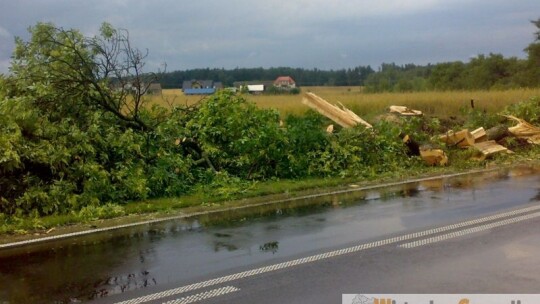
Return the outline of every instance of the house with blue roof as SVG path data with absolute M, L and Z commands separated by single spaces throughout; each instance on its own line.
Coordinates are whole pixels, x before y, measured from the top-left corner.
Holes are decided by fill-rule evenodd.
M 185 95 L 210 95 L 223 88 L 222 82 L 215 82 L 212 80 L 187 80 L 182 83 L 182 90 Z

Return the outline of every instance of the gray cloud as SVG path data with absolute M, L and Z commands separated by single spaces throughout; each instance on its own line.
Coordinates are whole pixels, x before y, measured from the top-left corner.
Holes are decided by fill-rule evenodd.
M 412 63 L 422 64 L 456 60 L 467 60 L 470 56 L 482 53 L 501 53 L 506 56 L 524 56 L 523 50 L 533 39 L 534 28 L 528 21 L 539 18 L 540 2 L 536 0 L 524 0 L 517 2 L 498 0 L 408 0 L 336 0 L 331 2 L 319 0 L 304 0 L 286 1 L 282 0 L 250 1 L 246 0 L 212 1 L 208 0 L 190 1 L 97 0 L 91 1 L 49 0 L 45 1 L 4 1 L 0 6 L 0 72 L 7 71 L 6 61 L 12 52 L 14 35 L 29 38 L 25 29 L 39 21 L 49 21 L 59 26 L 77 28 L 87 35 L 95 34 L 101 22 L 106 21 L 115 26 L 128 29 L 135 46 L 149 49 L 148 69 L 156 69 L 165 61 L 171 70 L 201 67 L 257 67 L 284 66 L 331 69 L 367 65 L 378 66 L 381 62 Z

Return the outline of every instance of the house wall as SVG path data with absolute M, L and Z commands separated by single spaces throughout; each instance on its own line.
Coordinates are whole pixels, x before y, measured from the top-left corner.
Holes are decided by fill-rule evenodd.
M 247 88 L 248 86 L 248 91 L 251 92 L 263 92 L 264 90 L 264 85 L 260 84 L 262 85 L 248 85 Z
M 196 88 L 192 89 L 185 89 L 183 90 L 185 95 L 210 95 L 215 93 L 216 89 L 212 88 L 201 88 L 199 89 Z

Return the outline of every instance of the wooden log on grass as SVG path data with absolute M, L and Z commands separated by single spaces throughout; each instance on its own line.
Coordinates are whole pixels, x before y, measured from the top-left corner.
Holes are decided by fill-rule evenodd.
M 486 130 L 486 131 L 487 140 L 492 140 L 497 141 L 501 140 L 506 137 L 510 134 L 507 127 L 503 125 L 499 125 Z
M 313 93 L 306 93 L 302 99 L 302 103 L 306 104 L 311 108 L 345 128 L 352 128 L 357 125 L 361 124 L 368 128 L 372 128 L 372 125 L 367 122 L 341 104 L 342 108 L 331 104 L 322 98 Z
M 475 144 L 475 139 L 473 135 L 467 130 L 469 129 L 465 129 L 457 132 L 451 131 L 449 131 L 445 134 L 439 136 L 439 137 L 442 141 L 446 143 L 447 146 L 457 146 L 461 148 L 466 148 L 471 146 Z
M 389 107 L 389 112 L 404 116 L 422 116 L 423 114 L 421 111 L 417 110 L 411 109 L 405 106 L 399 106 L 393 105 Z
M 433 166 L 437 165 L 438 166 L 444 166 L 448 164 L 448 158 L 444 151 L 441 149 L 437 149 L 430 147 L 421 147 L 420 150 L 420 155 L 426 164 Z
M 512 151 L 505 147 L 499 144 L 498 145 L 496 141 L 492 140 L 489 141 L 486 141 L 478 143 L 476 143 L 473 147 L 477 149 L 479 153 L 478 153 L 472 158 L 474 159 L 482 161 L 491 156 L 498 153 L 513 153 Z
M 484 128 L 483 127 L 479 127 L 481 128 L 476 129 L 471 132 L 471 134 L 474 138 L 474 142 L 476 143 L 483 142 L 487 140 L 487 134 Z

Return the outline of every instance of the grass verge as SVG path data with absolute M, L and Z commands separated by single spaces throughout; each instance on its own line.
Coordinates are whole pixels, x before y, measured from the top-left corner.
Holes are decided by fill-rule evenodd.
M 357 187 L 374 186 L 380 184 L 404 181 L 411 179 L 466 172 L 475 170 L 507 167 L 526 164 L 538 165 L 540 158 L 540 146 L 531 146 L 511 155 L 501 155 L 493 159 L 481 162 L 471 161 L 459 161 L 467 151 L 452 150 L 449 156 L 453 165 L 446 167 L 429 167 L 422 165 L 416 166 L 414 170 L 406 170 L 390 172 L 367 179 L 361 179 L 357 177 L 339 178 L 310 178 L 295 180 L 274 180 L 243 185 L 238 191 L 223 191 L 223 189 L 200 189 L 189 195 L 173 198 L 166 198 L 128 203 L 122 206 L 112 204 L 94 208 L 90 207 L 69 214 L 40 217 L 22 217 L 0 218 L 0 243 L 5 243 L 22 240 L 44 235 L 54 235 L 97 228 L 109 227 L 117 225 L 177 215 L 186 215 L 203 212 L 208 212 L 230 208 L 249 206 L 271 201 L 276 201 Z

